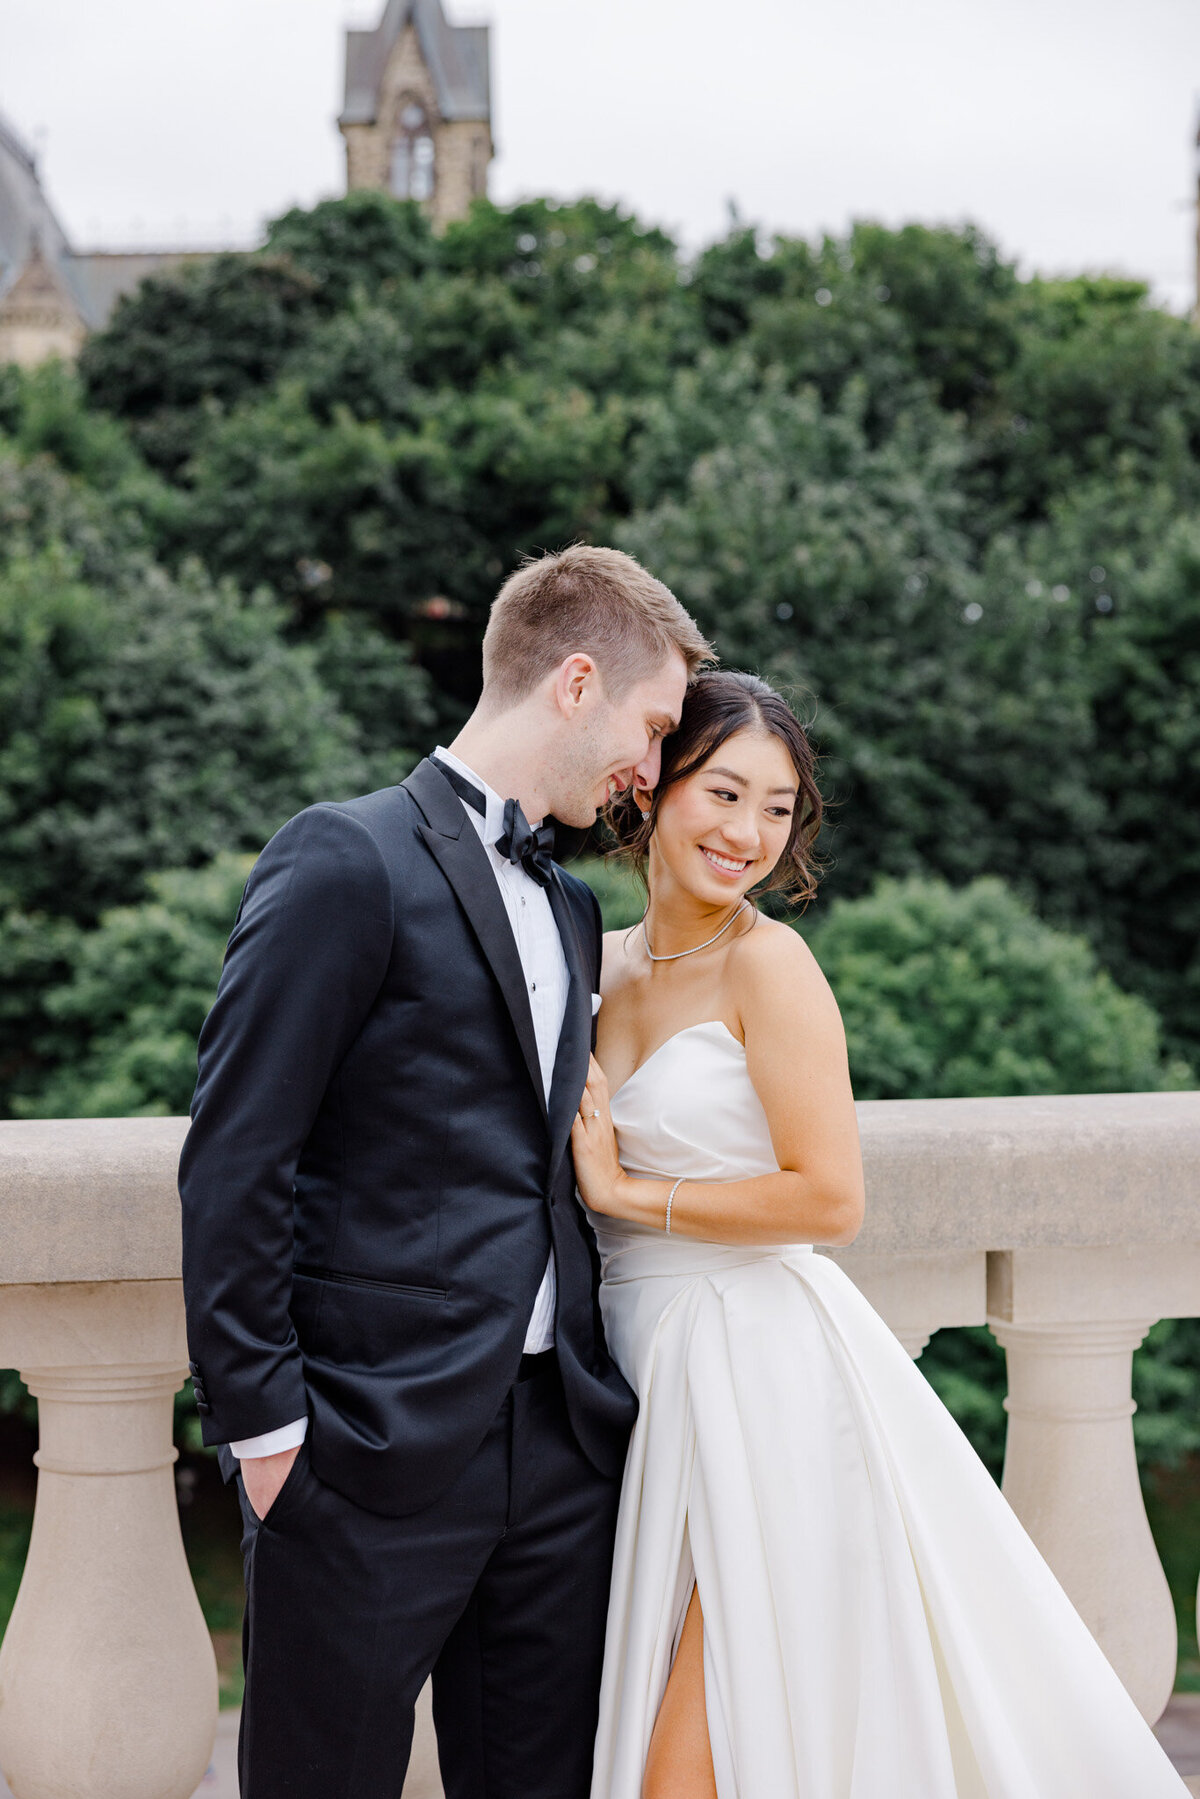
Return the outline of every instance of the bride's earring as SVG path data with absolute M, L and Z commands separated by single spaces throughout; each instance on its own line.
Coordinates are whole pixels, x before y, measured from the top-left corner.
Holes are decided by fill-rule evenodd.
M 633 791 L 634 802 L 644 817 L 648 817 L 652 809 L 653 797 L 652 791 L 635 787 Z

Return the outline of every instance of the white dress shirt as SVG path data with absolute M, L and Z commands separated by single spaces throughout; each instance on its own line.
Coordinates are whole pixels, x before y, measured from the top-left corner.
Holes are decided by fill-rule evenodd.
M 521 868 L 496 852 L 495 845 L 503 830 L 504 800 L 454 754 L 439 746 L 433 754 L 478 788 L 485 798 L 485 814 L 462 802 L 464 811 L 484 845 L 513 931 L 529 998 L 547 1107 L 566 1005 L 569 976 L 564 950 L 546 891 Z M 552 1250 L 533 1305 L 524 1343 L 525 1353 L 540 1353 L 553 1346 L 557 1278 Z M 238 1459 L 259 1457 L 300 1446 L 306 1436 L 306 1416 L 259 1436 L 229 1444 Z

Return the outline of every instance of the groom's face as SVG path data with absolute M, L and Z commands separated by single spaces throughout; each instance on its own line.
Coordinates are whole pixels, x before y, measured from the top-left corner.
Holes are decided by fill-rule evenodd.
M 610 798 L 632 785 L 651 791 L 657 784 L 660 771 L 662 739 L 677 727 L 687 684 L 687 669 L 682 657 L 673 650 L 656 671 L 633 684 L 618 701 L 610 700 L 600 687 L 587 717 L 581 720 L 569 755 L 562 759 L 561 786 L 552 809 L 561 822 L 580 828 L 589 827 Z

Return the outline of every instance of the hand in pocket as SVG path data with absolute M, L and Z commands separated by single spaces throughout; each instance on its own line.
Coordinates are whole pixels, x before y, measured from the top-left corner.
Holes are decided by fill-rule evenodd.
M 244 1458 L 241 1463 L 241 1472 L 246 1495 L 252 1510 L 260 1522 L 264 1522 L 288 1477 L 300 1451 L 298 1447 L 263 1456 Z

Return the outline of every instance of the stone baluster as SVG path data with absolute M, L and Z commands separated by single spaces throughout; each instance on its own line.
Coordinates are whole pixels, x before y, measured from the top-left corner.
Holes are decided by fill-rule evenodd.
M 31 1545 L 16 1605 L 0 1651 L 0 1768 L 17 1799 L 189 1799 L 203 1779 L 216 1729 L 217 1689 L 214 1657 L 182 1548 L 173 1481 L 172 1400 L 186 1373 L 181 1292 L 174 1280 L 0 1288 L 0 1366 L 17 1366 L 39 1404 L 38 1489 Z
M 1003 1484 L 1005 1494 L 1141 1710 L 1151 1723 L 1160 1716 L 1172 1691 L 1177 1657 L 1176 1624 L 1171 1596 L 1146 1516 L 1137 1469 L 1132 1429 L 1131 1358 L 1154 1318 L 1168 1313 L 1181 1270 L 1175 1249 L 1082 1247 L 1000 1251 L 989 1256 L 989 1324 L 1007 1353 L 1009 1418 Z M 1193 1257 L 1185 1256 L 1183 1274 L 1194 1281 Z
M 919 1256 L 878 1256 L 853 1248 L 827 1253 L 842 1266 L 914 1360 L 920 1358 L 933 1332 L 944 1327 L 984 1324 L 986 1316 L 986 1254 L 980 1249 Z

